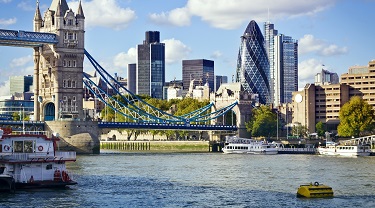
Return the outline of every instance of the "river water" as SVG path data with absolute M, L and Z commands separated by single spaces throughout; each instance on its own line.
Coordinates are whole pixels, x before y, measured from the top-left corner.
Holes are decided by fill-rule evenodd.
M 77 162 L 69 164 L 69 169 L 75 173 L 74 178 L 79 184 L 62 190 L 19 190 L 14 194 L 0 193 L 0 207 L 145 207 L 341 207 L 375 207 L 375 157 L 366 157 L 352 158 L 311 155 L 230 155 L 218 153 L 103 153 L 99 155 L 78 156 Z M 299 185 L 316 181 L 331 186 L 334 191 L 334 198 L 318 199 L 304 199 L 295 197 Z

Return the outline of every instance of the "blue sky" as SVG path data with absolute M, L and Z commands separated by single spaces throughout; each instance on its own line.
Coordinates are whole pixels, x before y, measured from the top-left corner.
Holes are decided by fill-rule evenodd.
M 290 36 L 299 41 L 299 88 L 314 81 L 314 75 L 323 68 L 340 75 L 347 72 L 350 66 L 359 65 L 367 65 L 370 60 L 375 59 L 374 23 L 375 17 L 375 0 L 250 0 L 108 0 L 81 0 L 86 20 L 85 47 L 94 58 L 108 71 L 112 74 L 116 72 L 119 76 L 126 77 L 127 63 L 136 63 L 136 45 L 141 44 L 145 37 L 145 31 L 160 31 L 161 40 L 166 46 L 166 80 L 181 79 L 182 69 L 182 60 L 191 59 L 209 59 L 215 61 L 215 75 L 227 75 L 230 81 L 235 71 L 240 39 L 247 25 L 251 20 L 255 20 L 262 30 L 264 21 L 270 21 L 280 33 Z M 9 76 L 33 74 L 32 49 L 1 46 L 0 51 L 0 96 L 9 93 Z M 0 29 L 7 29 L 33 31 L 33 18 L 36 6 L 36 0 L 0 0 Z M 40 0 L 40 7 L 42 15 L 51 4 L 52 0 Z M 70 8 L 77 12 L 78 1 L 67 1 Z M 86 59 L 83 71 L 89 72 L 94 70 Z

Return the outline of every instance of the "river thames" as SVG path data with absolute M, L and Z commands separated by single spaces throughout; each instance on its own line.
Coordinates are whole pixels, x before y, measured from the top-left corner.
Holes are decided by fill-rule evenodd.
M 346 158 L 342 157 L 329 157 L 314 155 L 229 155 L 218 153 L 103 153 L 99 155 L 77 156 L 77 162 L 69 164 L 69 169 L 75 173 L 74 178 L 79 184 L 63 190 L 19 190 L 14 194 L 0 193 L 0 207 L 147 207 L 341 207 L 375 207 L 375 157 Z M 305 199 L 295 197 L 299 185 L 316 181 L 331 186 L 334 191 L 334 197 L 323 199 Z

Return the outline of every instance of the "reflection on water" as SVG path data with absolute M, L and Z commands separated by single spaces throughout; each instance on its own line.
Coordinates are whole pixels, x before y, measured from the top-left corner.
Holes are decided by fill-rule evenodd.
M 314 155 L 228 155 L 217 153 L 187 154 L 181 153 L 156 153 L 152 154 L 142 153 L 127 153 L 123 154 L 105 154 L 89 156 L 78 156 L 77 162 L 69 165 L 69 169 L 75 172 L 75 179 L 79 184 L 63 190 L 19 191 L 15 194 L 0 194 L 0 206 L 11 207 L 82 207 L 220 207 L 226 206 L 231 207 L 375 207 L 375 175 L 375 157 L 350 158 L 330 157 L 325 157 Z M 330 199 L 306 199 L 296 198 L 296 192 L 300 184 L 310 183 L 315 181 L 328 185 L 333 188 L 335 197 Z

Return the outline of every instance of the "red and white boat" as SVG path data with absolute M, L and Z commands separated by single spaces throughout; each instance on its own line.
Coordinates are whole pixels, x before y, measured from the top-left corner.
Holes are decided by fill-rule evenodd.
M 17 135 L 7 129 L 0 129 L 0 190 L 10 190 L 30 188 L 60 188 L 69 185 L 74 185 L 78 183 L 73 180 L 71 173 L 66 168 L 66 162 L 72 162 L 76 161 L 76 152 L 70 151 L 58 151 L 57 148 L 58 137 L 53 136 L 49 139 L 46 135 L 22 133 Z

